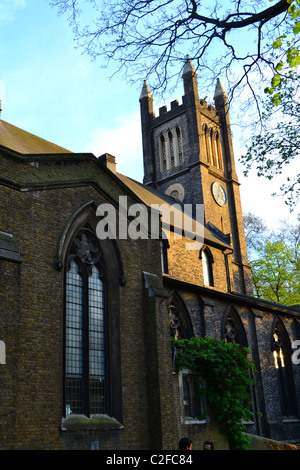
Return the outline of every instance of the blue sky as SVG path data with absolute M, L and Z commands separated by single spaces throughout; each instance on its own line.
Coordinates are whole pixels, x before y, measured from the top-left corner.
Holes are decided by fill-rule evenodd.
M 2 119 L 70 150 L 76 152 L 91 152 L 98 156 L 106 152 L 116 155 L 118 171 L 141 181 L 143 176 L 142 154 L 139 111 L 139 97 L 143 81 L 142 76 L 140 86 L 130 86 L 118 76 L 109 79 L 110 72 L 100 68 L 100 63 L 91 61 L 80 49 L 75 49 L 72 31 L 67 22 L 67 16 L 58 16 L 56 10 L 50 7 L 47 0 L 0 0 L 0 98 L 2 102 Z M 243 169 L 237 162 L 237 168 L 241 189 L 243 212 L 251 211 L 266 220 L 269 225 L 276 226 L 277 219 L 290 217 L 288 209 L 280 198 L 270 196 L 276 189 L 277 180 L 269 182 L 258 177 L 244 178 L 242 174 Z M 235 156 L 237 161 L 241 151 L 238 132 L 234 131 Z M 184 89 L 179 89 L 176 96 L 166 97 L 167 106 L 173 99 L 181 99 Z M 201 97 L 201 84 L 198 80 L 199 88 Z M 211 101 L 215 91 L 211 90 Z M 298 210 L 292 215 L 294 219 Z

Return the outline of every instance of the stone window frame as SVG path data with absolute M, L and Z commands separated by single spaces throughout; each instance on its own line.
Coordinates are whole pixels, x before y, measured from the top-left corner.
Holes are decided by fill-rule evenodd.
M 203 245 L 199 253 L 199 260 L 200 258 L 202 262 L 203 278 L 203 282 L 204 286 L 213 287 L 214 287 L 213 265 L 214 261 L 211 251 L 208 247 L 207 245 Z M 205 281 L 206 280 L 209 282 L 205 283 Z
M 206 398 L 196 398 L 194 390 L 192 388 L 194 381 L 199 381 L 200 388 L 205 388 L 205 380 L 201 376 L 190 369 L 186 368 L 180 370 L 178 374 L 178 380 L 180 396 L 181 422 L 181 424 L 190 425 L 209 424 L 209 419 L 207 402 Z M 189 390 L 189 397 L 191 401 L 190 406 L 194 412 L 196 408 L 196 400 L 198 401 L 198 405 L 200 409 L 200 416 L 186 416 L 185 410 L 187 406 L 185 402 L 186 394 L 184 388 L 184 380 L 187 379 L 187 383 Z
M 271 341 L 271 351 L 273 356 L 274 368 L 277 378 L 278 390 L 280 402 L 280 408 L 283 421 L 287 422 L 296 420 L 299 421 L 299 412 L 296 394 L 293 368 L 291 358 L 292 354 L 292 350 L 289 335 L 283 322 L 279 316 L 275 316 L 272 326 Z M 277 361 L 275 357 L 275 352 L 277 356 Z
M 222 325 L 222 339 L 226 340 L 227 342 L 231 342 L 239 344 L 243 347 L 248 348 L 248 342 L 247 337 L 244 326 L 241 319 L 239 314 L 236 309 L 233 305 L 229 305 L 224 315 Z
M 107 369 L 108 369 L 106 336 L 107 322 L 106 288 L 107 284 L 105 269 L 100 259 L 88 260 L 84 259 L 86 252 L 76 245 L 81 242 L 80 236 L 88 238 L 89 230 L 84 228 L 75 238 L 72 246 L 76 248 L 67 260 L 65 286 L 66 286 L 65 333 L 66 342 L 65 349 L 65 384 L 69 383 L 70 393 L 68 399 L 65 385 L 65 395 L 66 417 L 74 411 L 74 398 L 81 409 L 79 413 L 89 416 L 93 414 L 105 414 L 110 411 L 107 407 Z M 103 384 L 103 402 L 101 411 L 93 411 L 92 388 L 98 383 L 92 378 L 96 375 L 91 370 L 91 364 L 94 369 L 97 362 L 97 376 L 101 376 L 101 380 Z M 92 301 L 95 293 L 99 294 L 100 290 L 90 285 L 92 277 L 95 273 L 99 275 L 99 287 L 101 287 L 101 304 L 97 303 L 92 307 Z M 92 348 L 92 336 L 97 334 L 103 336 L 103 341 Z M 68 277 L 74 266 L 77 271 L 76 276 L 80 281 L 80 285 L 76 285 L 73 278 Z M 92 242 L 97 249 L 91 255 L 101 254 L 100 245 L 95 236 Z M 95 324 L 92 319 L 92 309 L 96 309 L 95 320 L 101 314 L 103 321 L 98 319 Z M 74 385 L 78 381 L 81 391 L 77 400 Z M 98 361 L 93 357 L 98 350 Z
M 197 399 L 195 397 L 194 391 L 192 389 L 192 384 L 193 380 L 198 380 L 200 386 L 205 386 L 205 381 L 200 375 L 189 369 L 184 368 L 178 372 L 178 381 L 180 401 L 181 419 L 182 424 L 205 424 L 209 422 L 209 418 L 207 414 L 207 402 L 205 398 Z M 190 338 L 194 336 L 193 327 L 184 301 L 178 292 L 174 291 L 170 294 L 168 310 L 169 308 L 170 335 L 178 339 Z M 200 419 L 195 416 L 186 416 L 185 413 L 186 406 L 185 402 L 186 394 L 185 395 L 186 387 L 184 386 L 185 380 L 189 390 L 189 396 L 191 403 L 191 409 L 195 411 L 196 399 L 201 410 L 201 415 L 206 415 L 205 418 Z M 173 350 L 173 355 L 177 353 Z M 174 362 L 175 357 L 173 357 Z
M 159 152 L 160 162 L 160 169 L 161 173 L 176 168 L 183 163 L 184 159 L 182 140 L 183 139 L 183 135 L 181 127 L 177 124 L 171 128 L 169 127 L 166 131 L 159 134 L 158 141 Z
M 168 250 L 170 246 L 167 238 L 163 238 L 160 242 L 161 261 L 162 273 L 163 274 L 167 274 L 169 273 L 168 260 Z
M 223 165 L 222 150 L 220 134 L 219 130 L 208 126 L 205 122 L 202 127 L 204 135 L 205 148 L 206 160 L 208 163 L 222 171 L 223 171 Z
M 188 339 L 194 336 L 194 332 L 192 323 L 187 309 L 184 301 L 179 293 L 175 290 L 170 293 L 168 305 L 169 318 L 170 332 L 170 336 L 176 339 Z
M 113 430 L 122 429 L 123 412 L 122 397 L 121 364 L 120 317 L 120 287 L 126 283 L 121 256 L 116 240 L 107 239 L 99 241 L 103 258 L 103 264 L 106 268 L 107 290 L 107 298 L 106 302 L 107 314 L 107 357 L 109 357 L 109 361 L 107 365 L 107 413 L 87 416 L 88 415 L 70 415 L 66 416 L 64 388 L 65 383 L 64 379 L 65 375 L 65 358 L 63 357 L 62 396 L 61 411 L 62 415 L 61 428 L 63 431 L 108 429 Z M 65 307 L 66 303 L 65 292 L 66 269 L 72 244 L 77 233 L 84 228 L 91 230 L 96 234 L 96 228 L 99 220 L 96 216 L 98 204 L 93 201 L 89 201 L 72 214 L 65 226 L 59 241 L 56 268 L 62 272 L 62 278 L 64 297 L 63 303 L 64 307 L 64 330 L 63 334 L 65 338 Z

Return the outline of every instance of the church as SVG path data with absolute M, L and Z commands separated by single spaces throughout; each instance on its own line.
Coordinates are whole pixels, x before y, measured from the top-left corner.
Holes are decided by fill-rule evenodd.
M 116 158 L 108 153 L 98 156 L 88 153 L 74 153 L 0 119 L 0 369 L 0 443 L 2 450 L 177 450 L 179 438 L 188 437 L 193 440 L 193 449 L 201 449 L 205 439 L 213 440 L 216 449 L 227 450 L 229 445 L 211 410 L 204 414 L 206 403 L 195 396 L 195 380 L 200 384 L 202 379 L 189 370 L 175 371 L 171 338 L 211 337 L 237 343 L 248 348 L 256 365 L 258 386 L 251 390 L 253 419 L 245 424 L 250 436 L 292 444 L 300 442 L 300 366 L 293 359 L 293 344 L 300 339 L 300 308 L 281 305 L 255 298 L 252 291 L 251 272 L 248 262 L 238 178 L 236 173 L 226 92 L 218 79 L 214 92 L 214 107 L 199 97 L 197 74 L 188 57 L 182 73 L 184 93 L 181 102 L 174 100 L 169 109 L 164 105 L 155 116 L 151 91 L 145 81 L 139 96 L 144 168 L 143 184 L 117 172 Z

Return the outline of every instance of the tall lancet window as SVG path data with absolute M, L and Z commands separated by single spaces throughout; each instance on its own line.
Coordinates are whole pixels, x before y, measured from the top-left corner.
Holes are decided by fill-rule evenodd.
M 212 159 L 212 163 L 216 168 L 217 166 L 216 148 L 215 146 L 215 137 L 214 132 L 212 127 L 209 132 L 209 137 Z
M 210 162 L 209 146 L 209 142 L 208 129 L 206 124 L 204 124 L 203 127 L 204 137 L 205 149 L 205 153 L 207 162 Z
M 106 306 L 105 299 L 106 292 L 105 273 L 101 260 L 101 253 L 99 241 L 90 230 L 82 230 L 76 236 L 72 244 L 66 271 L 66 295 L 65 322 L 66 326 L 65 337 L 66 344 L 65 363 L 65 415 L 76 414 L 82 414 L 86 415 L 106 413 L 107 408 L 106 393 L 106 331 L 105 310 Z
M 183 163 L 183 156 L 182 139 L 182 134 L 180 129 L 177 125 L 176 130 L 177 145 L 178 163 L 179 165 Z
M 212 255 L 208 247 L 204 246 L 200 251 L 199 257 L 202 261 L 203 279 L 203 284 L 206 286 L 212 286 L 214 285 L 213 278 L 213 268 L 212 270 L 213 259 Z
M 174 142 L 173 135 L 171 131 L 169 131 L 168 134 L 169 149 L 170 163 L 172 168 L 175 167 L 175 159 Z
M 161 166 L 161 171 L 164 172 L 167 170 L 167 156 L 166 147 L 166 143 L 164 135 L 161 135 L 159 140 L 160 148 Z
M 277 377 L 277 382 L 281 408 L 282 416 L 286 418 L 294 418 L 298 416 L 297 403 L 295 389 L 293 370 L 291 358 L 291 346 L 287 332 L 281 320 L 278 318 L 274 324 L 272 336 L 272 347 L 274 366 Z
M 223 165 L 222 152 L 220 138 L 220 137 L 218 130 L 215 134 L 215 145 L 217 160 L 217 166 L 219 169 L 223 170 Z

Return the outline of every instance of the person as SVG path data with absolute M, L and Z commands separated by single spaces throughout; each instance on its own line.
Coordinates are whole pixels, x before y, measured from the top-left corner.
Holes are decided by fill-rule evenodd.
M 184 437 L 180 439 L 179 444 L 179 449 L 182 450 L 192 450 L 192 443 L 191 439 L 187 438 L 188 437 Z
M 214 450 L 214 443 L 211 441 L 208 440 L 204 442 L 203 446 L 203 450 Z

